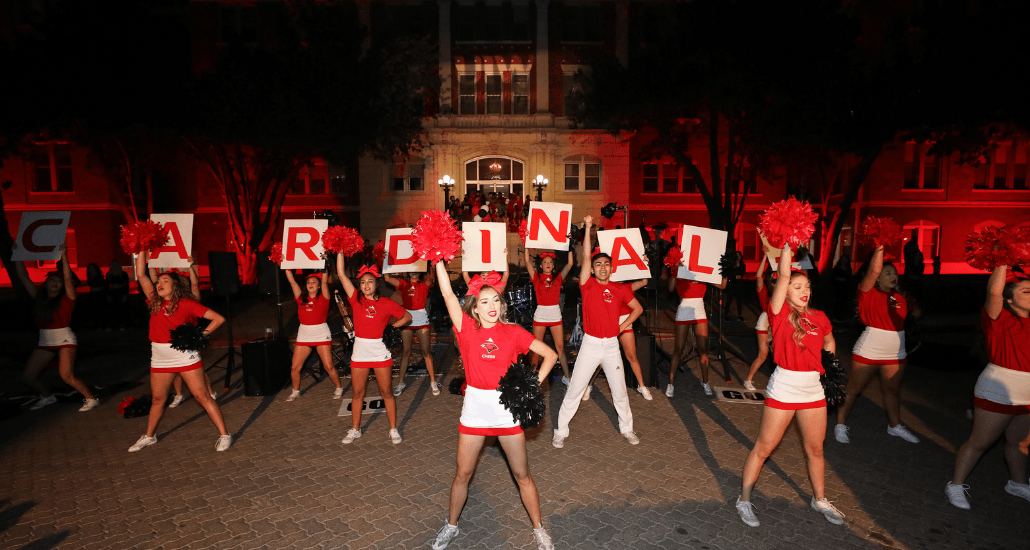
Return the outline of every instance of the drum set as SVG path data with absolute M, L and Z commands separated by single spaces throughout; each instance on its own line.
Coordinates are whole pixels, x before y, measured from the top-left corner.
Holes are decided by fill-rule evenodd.
M 509 284 L 505 297 L 508 305 L 507 313 L 509 322 L 517 324 L 528 330 L 532 330 L 533 315 L 535 308 L 535 292 L 534 294 L 531 282 Z

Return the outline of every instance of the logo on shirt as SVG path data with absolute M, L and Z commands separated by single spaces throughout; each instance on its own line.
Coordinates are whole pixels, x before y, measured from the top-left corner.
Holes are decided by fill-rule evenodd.
M 305 306 L 305 310 L 308 312 L 313 312 L 314 310 L 314 303 L 309 301 Z
M 889 305 L 895 309 L 899 309 L 901 308 L 901 304 L 897 299 L 895 295 L 891 295 L 889 298 Z
M 546 276 L 543 280 L 544 284 L 546 288 L 550 288 L 552 287 L 553 277 L 549 276 Z
M 602 294 L 602 297 L 605 303 L 610 303 L 613 301 L 614 297 L 612 293 L 609 289 L 605 289 Z
M 416 290 L 414 286 L 409 286 L 407 291 L 409 296 L 414 297 L 416 293 Z
M 366 307 L 366 317 L 370 319 L 374 319 L 376 314 L 376 310 L 374 306 L 370 305 Z
M 499 346 L 497 346 L 495 342 L 491 338 L 487 338 L 487 340 L 481 344 L 481 347 L 487 352 L 481 356 L 486 359 L 495 359 L 494 353 L 499 350 Z

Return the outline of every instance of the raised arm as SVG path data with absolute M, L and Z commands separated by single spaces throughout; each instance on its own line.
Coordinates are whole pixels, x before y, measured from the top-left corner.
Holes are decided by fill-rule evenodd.
M 31 298 L 36 299 L 37 288 L 31 280 L 28 274 L 23 261 L 15 261 L 17 275 L 23 286 Z
M 189 255 L 188 260 L 189 264 L 189 276 L 191 287 L 191 292 L 199 301 L 200 293 L 198 267 L 193 257 Z
M 330 299 L 329 284 L 329 280 L 330 274 L 327 269 L 323 274 L 324 275 L 320 278 L 321 284 L 321 292 L 322 296 L 326 299 Z
M 649 283 L 649 279 L 642 279 L 632 282 L 630 286 L 632 292 L 635 292 L 640 289 L 644 287 Z
M 502 285 L 506 285 L 507 282 L 510 274 L 510 271 L 506 270 L 501 275 L 502 278 L 501 283 Z
M 390 274 L 382 274 L 385 281 L 396 288 L 400 285 L 400 279 L 395 277 Z
M 286 277 L 289 283 L 294 295 L 295 299 L 302 297 L 302 290 L 299 285 L 296 281 L 292 269 L 286 269 L 285 271 Z
M 765 282 L 764 278 L 765 268 L 768 262 L 768 255 L 763 245 L 763 253 L 756 272 L 756 290 L 760 293 L 764 290 Z
M 566 279 L 574 264 L 574 251 L 570 248 L 568 255 L 567 262 L 561 271 L 560 275 L 563 281 Z
M 582 286 L 586 284 L 591 274 L 591 247 L 590 230 L 593 223 L 593 217 L 589 215 L 584 217 L 584 234 L 582 246 L 582 256 L 583 260 L 580 270 L 579 284 Z
M 341 254 L 337 254 L 337 273 L 345 292 L 345 296 L 349 297 L 355 293 L 355 288 L 352 282 L 345 274 L 345 269 L 344 256 Z
M 448 311 L 450 317 L 455 328 L 459 331 L 461 330 L 463 315 L 460 302 L 454 293 L 446 267 L 443 262 L 437 262 L 434 267 L 439 282 L 440 290 Z
M 436 276 L 435 271 L 431 266 L 428 270 L 424 282 L 428 286 L 426 287 L 431 287 L 435 284 L 435 280 Z
M 874 251 L 869 263 L 867 271 L 865 275 L 858 285 L 859 292 L 869 292 L 873 287 L 883 268 L 884 254 L 884 250 L 883 246 L 879 246 Z
M 669 277 L 668 278 L 668 292 L 675 292 L 677 282 L 676 271 L 679 267 L 675 267 L 671 268 L 668 268 Z
M 147 269 L 145 263 L 145 257 L 143 253 L 136 255 L 135 264 L 135 272 L 138 285 L 141 291 L 149 301 L 155 294 L 154 284 L 147 274 Z
M 470 283 L 471 277 L 468 271 L 462 271 L 462 275 L 463 279 L 466 284 L 466 285 Z
M 774 314 L 779 314 L 784 304 L 789 285 L 790 275 L 790 269 L 792 258 L 792 252 L 786 243 L 781 252 L 778 265 L 776 282 L 774 286 L 773 293 L 770 299 L 770 311 Z
M 989 317 L 994 320 L 998 319 L 1003 308 L 1003 291 L 1005 284 L 1005 280 L 1008 266 L 1000 265 L 995 267 L 989 279 L 987 287 L 987 295 L 984 307 L 987 312 Z
M 77 298 L 77 292 L 74 278 L 68 261 L 66 244 L 61 244 L 60 248 L 62 268 L 62 273 L 66 295 L 69 299 L 74 300 Z
M 528 274 L 531 280 L 536 277 L 536 273 L 535 268 L 531 259 L 528 248 L 523 247 L 523 253 L 524 259 Z

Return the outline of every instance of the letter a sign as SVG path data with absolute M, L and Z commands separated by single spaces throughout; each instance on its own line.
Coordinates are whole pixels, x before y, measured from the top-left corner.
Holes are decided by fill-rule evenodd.
M 388 229 L 386 233 L 385 248 L 386 253 L 383 262 L 383 273 L 422 272 L 427 271 L 427 262 L 418 258 L 414 251 L 412 244 L 412 228 L 399 228 L 397 229 Z
M 464 239 L 463 243 L 462 270 L 468 272 L 491 271 L 507 272 L 508 266 L 507 256 L 504 252 L 507 245 L 506 225 L 502 223 L 468 222 L 463 222 L 462 227 Z
M 59 246 L 64 243 L 70 216 L 70 211 L 46 211 L 42 212 L 23 212 L 16 241 L 17 247 L 13 250 L 12 261 L 45 261 L 56 260 L 60 258 Z
M 322 219 L 295 219 L 284 221 L 283 248 L 283 255 L 284 259 L 281 265 L 282 269 L 322 269 L 326 263 L 322 257 L 324 250 L 321 241 L 321 235 L 328 227 L 328 220 Z
M 719 267 L 719 261 L 725 251 L 728 232 L 719 230 L 683 225 L 680 232 L 680 248 L 683 254 L 684 265 L 680 266 L 677 273 L 677 278 L 682 279 L 717 284 L 721 283 L 722 278 Z
M 609 230 L 597 232 L 600 250 L 612 256 L 612 266 L 611 281 L 623 281 L 650 278 L 651 274 L 647 265 L 644 261 L 644 246 L 639 229 L 625 229 L 621 230 Z
M 527 225 L 526 248 L 536 248 L 569 251 L 569 243 L 568 235 L 571 230 L 572 220 L 571 222 L 572 204 L 531 201 Z
M 155 268 L 190 268 L 188 258 L 192 253 L 192 244 L 193 214 L 152 214 L 150 220 L 162 224 L 169 232 L 168 239 L 164 245 L 152 251 L 148 266 Z

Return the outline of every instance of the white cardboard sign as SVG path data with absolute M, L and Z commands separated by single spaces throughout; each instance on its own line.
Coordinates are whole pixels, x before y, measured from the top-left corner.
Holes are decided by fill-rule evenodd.
M 612 271 L 610 279 L 617 282 L 621 281 L 642 279 L 651 277 L 650 271 L 645 261 L 644 246 L 639 229 L 622 229 L 614 230 L 597 231 L 597 237 L 601 251 L 610 255 L 612 259 Z
M 495 271 L 502 272 L 507 271 L 508 267 L 507 255 L 503 252 L 507 246 L 506 225 L 502 223 L 472 222 L 463 222 L 462 227 L 464 239 L 463 243 L 462 270 L 466 272 Z
M 570 245 L 568 236 L 571 230 L 572 222 L 571 217 L 573 208 L 571 204 L 531 201 L 527 227 L 526 248 L 536 248 L 568 251 Z
M 677 272 L 677 278 L 694 281 L 717 284 L 721 283 L 722 277 L 720 273 L 719 261 L 725 252 L 728 233 L 724 231 L 693 226 L 683 225 L 681 229 L 679 246 L 683 254 L 684 265 L 680 266 Z
M 16 247 L 13 251 L 12 261 L 48 261 L 60 259 L 60 253 L 59 246 L 65 242 L 66 233 L 70 217 L 70 211 L 47 211 L 43 212 L 23 212 L 16 240 Z
M 383 273 L 427 272 L 427 261 L 418 258 L 414 251 L 412 244 L 412 228 L 398 228 L 386 230 L 385 249 L 385 254 L 383 262 Z
M 190 268 L 188 258 L 192 254 L 193 214 L 152 214 L 150 220 L 164 225 L 169 231 L 168 239 L 164 245 L 152 251 L 147 267 L 160 268 Z
M 325 265 L 325 261 L 322 255 L 324 251 L 321 241 L 321 235 L 328 227 L 328 220 L 322 219 L 296 219 L 284 221 L 283 246 L 283 255 L 284 259 L 281 265 L 281 269 L 322 269 Z
M 765 236 L 759 231 L 758 233 L 762 242 L 768 251 L 767 256 L 771 269 L 774 271 L 778 270 L 778 261 L 782 251 L 771 246 Z M 802 261 L 793 261 L 791 265 L 795 269 L 809 270 L 814 268 L 812 263 L 810 257 L 806 256 Z

